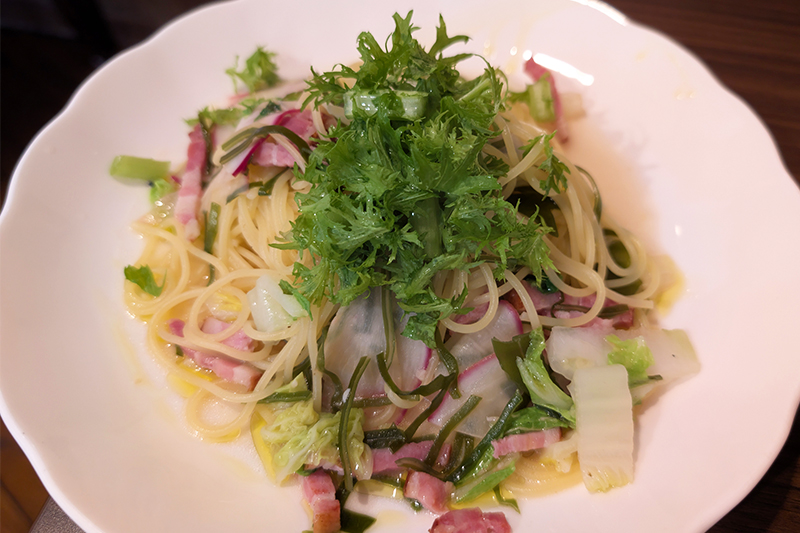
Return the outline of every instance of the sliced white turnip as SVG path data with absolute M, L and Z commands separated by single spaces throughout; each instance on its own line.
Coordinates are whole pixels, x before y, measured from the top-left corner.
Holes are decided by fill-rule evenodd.
M 338 375 L 343 384 L 347 385 L 360 358 L 366 356 L 370 357 L 370 362 L 358 386 L 356 394 L 358 398 L 384 396 L 384 382 L 380 374 L 377 362 L 377 355 L 386 349 L 386 341 L 383 320 L 380 289 L 373 289 L 370 293 L 356 299 L 350 305 L 340 308 L 331 323 L 325 345 L 325 360 L 326 368 Z M 406 322 L 399 307 L 395 306 L 396 311 L 394 315 L 396 340 L 396 353 L 389 369 L 390 374 L 401 389 L 411 390 L 421 385 L 432 359 L 432 352 L 423 342 L 409 339 L 401 335 Z
M 469 367 L 488 355 L 494 353 L 492 342 L 493 338 L 503 341 L 511 341 L 514 336 L 522 333 L 522 323 L 517 312 L 512 305 L 503 300 L 499 302 L 498 309 L 493 320 L 483 329 L 473 333 L 455 334 L 445 345 L 458 362 L 460 370 Z
M 491 354 L 461 372 L 458 379 L 458 387 L 462 397 L 455 399 L 448 393 L 437 410 L 432 413 L 428 420 L 435 425 L 440 427 L 444 425 L 467 400 L 471 395 L 480 396 L 481 400 L 475 408 L 457 427 L 457 431 L 481 438 L 485 435 L 511 398 L 517 389 L 517 385 L 512 381 L 501 367 L 495 355 Z

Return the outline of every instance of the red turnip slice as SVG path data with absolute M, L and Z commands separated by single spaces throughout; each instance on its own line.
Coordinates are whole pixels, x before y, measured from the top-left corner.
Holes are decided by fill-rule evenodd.
M 501 367 L 495 355 L 491 354 L 469 367 L 460 374 L 458 380 L 458 387 L 461 394 L 460 399 L 455 399 L 448 393 L 440 406 L 428 419 L 432 423 L 440 427 L 444 425 L 462 405 L 466 402 L 471 394 L 483 398 L 472 412 L 458 425 L 457 431 L 477 437 L 483 437 L 491 427 L 496 417 L 500 414 L 517 389 L 516 384 L 512 381 Z
M 511 304 L 503 300 L 499 302 L 498 309 L 493 320 L 483 329 L 474 333 L 456 334 L 446 345 L 458 362 L 460 369 L 469 367 L 488 355 L 494 353 L 492 342 L 493 338 L 503 341 L 511 341 L 514 336 L 522 333 L 522 323 L 518 314 Z

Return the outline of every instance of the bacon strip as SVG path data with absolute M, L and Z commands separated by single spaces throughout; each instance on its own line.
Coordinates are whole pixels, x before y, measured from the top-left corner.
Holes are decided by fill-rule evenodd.
M 633 325 L 633 309 L 629 309 L 624 312 L 609 318 L 596 317 L 582 327 L 612 327 L 618 329 L 630 329 Z M 596 300 L 596 295 L 591 295 L 584 297 L 578 298 L 568 295 L 564 295 L 564 305 L 574 305 L 589 308 L 593 306 Z M 580 311 L 574 311 L 556 310 L 554 316 L 558 318 L 571 318 L 579 316 L 584 313 Z M 612 300 L 606 299 L 603 305 L 604 308 L 616 305 L 618 304 Z
M 300 136 L 303 140 L 308 141 L 312 135 L 316 133 L 310 110 L 291 109 L 281 114 L 275 119 L 275 125 L 283 126 Z M 290 167 L 295 164 L 295 160 L 284 147 L 273 142 L 264 142 L 255 151 L 252 158 L 252 162 L 262 166 L 269 166 Z
M 548 294 L 543 293 L 523 279 L 521 282 L 531 299 L 538 314 L 543 314 L 549 316 L 549 309 L 560 300 L 561 292 L 548 293 Z M 505 299 L 519 312 L 525 311 L 522 300 L 517 291 L 513 290 L 505 294 Z
M 239 329 L 230 336 L 220 341 L 224 344 L 240 351 L 252 351 L 255 344 L 254 340 L 244 333 L 243 329 Z M 204 333 L 211 334 L 217 334 L 229 328 L 230 323 L 211 317 L 207 317 L 200 328 Z
M 494 449 L 493 454 L 495 458 L 499 458 L 510 453 L 519 452 L 523 452 L 546 447 L 561 440 L 561 428 L 552 428 L 545 430 L 525 433 L 521 434 L 511 435 L 492 441 L 492 445 Z
M 275 124 L 285 127 L 292 131 L 305 140 L 308 140 L 316 132 L 310 110 L 291 109 L 293 110 L 288 110 L 277 117 Z
M 447 483 L 436 478 L 426 473 L 413 470 L 409 472 L 404 490 L 404 496 L 408 498 L 416 499 L 427 509 L 436 513 L 443 513 L 447 512 L 447 502 L 452 488 L 452 484 Z
M 188 147 L 186 168 L 180 182 L 181 184 L 175 206 L 175 217 L 184 227 L 187 240 L 192 241 L 200 235 L 200 229 L 197 214 L 200 198 L 202 194 L 202 180 L 206 159 L 206 148 L 201 126 L 197 124 L 189 135 L 190 142 Z
M 377 448 L 372 451 L 373 463 L 373 475 L 402 469 L 398 466 L 395 461 L 405 458 L 412 458 L 420 460 L 424 460 L 429 452 L 433 444 L 432 440 L 427 441 L 413 442 L 404 445 L 393 454 L 389 448 Z M 437 460 L 437 464 L 443 466 L 448 462 L 451 446 L 449 443 L 445 443 L 442 447 Z
M 333 533 L 340 530 L 340 503 L 335 496 L 335 488 L 329 475 L 323 470 L 319 470 L 301 479 L 301 486 L 304 498 L 313 512 L 313 533 Z
M 469 508 L 450 511 L 435 520 L 429 532 L 432 533 L 511 533 L 511 528 L 504 514 L 500 512 L 494 512 L 484 513 L 478 508 Z
M 533 302 L 538 314 L 545 316 L 553 316 L 550 309 L 562 299 L 562 292 L 544 294 L 524 280 L 522 282 Z M 618 329 L 628 329 L 633 327 L 633 310 L 629 309 L 624 312 L 609 318 L 602 318 L 598 317 L 581 327 L 612 327 Z M 579 298 L 565 294 L 561 303 L 565 305 L 579 306 L 589 308 L 593 306 L 596 299 L 595 294 Z M 522 301 L 516 291 L 511 291 L 503 297 L 519 312 L 525 311 Z M 554 316 L 558 318 L 572 318 L 582 315 L 581 311 L 556 310 Z M 618 304 L 612 300 L 606 298 L 603 307 L 609 307 Z
M 181 346 L 184 356 L 190 359 L 202 368 L 210 370 L 223 380 L 243 385 L 252 391 L 263 373 L 260 370 L 249 364 L 218 353 L 201 351 Z M 177 336 L 183 337 L 184 321 L 177 319 L 172 319 L 168 324 L 171 333 Z M 238 332 L 225 340 L 227 341 L 236 336 Z M 239 339 L 231 342 L 240 343 Z
M 295 163 L 295 159 L 283 146 L 270 142 L 263 142 L 255 152 L 252 158 L 251 162 L 263 166 L 292 167 Z

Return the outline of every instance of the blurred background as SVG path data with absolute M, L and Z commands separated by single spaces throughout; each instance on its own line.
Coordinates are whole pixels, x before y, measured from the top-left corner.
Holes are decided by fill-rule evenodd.
M 8 182 L 17 160 L 37 132 L 62 109 L 81 82 L 113 55 L 145 39 L 164 24 L 206 2 L 195 0 L 0 0 L 0 68 L 0 178 L 0 202 L 5 200 Z M 635 21 L 651 26 L 675 39 L 703 60 L 723 83 L 749 103 L 771 131 L 789 172 L 798 180 L 800 176 L 800 3 L 796 0 L 766 0 L 758 3 L 747 0 L 611 0 L 607 1 Z M 800 528 L 800 427 L 796 419 L 791 435 L 774 465 L 750 495 L 710 531 L 715 532 L 797 532 Z M 28 532 L 49 496 L 3 423 L 0 445 L 0 477 L 2 481 L 0 533 Z M 753 194 L 757 201 L 758 162 L 743 159 L 742 164 L 753 166 Z M 743 432 L 756 429 L 743 420 Z

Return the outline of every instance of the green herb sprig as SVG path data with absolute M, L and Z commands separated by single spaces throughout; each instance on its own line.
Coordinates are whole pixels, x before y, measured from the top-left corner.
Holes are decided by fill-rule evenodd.
M 341 81 L 348 80 L 353 92 L 371 96 L 369 114 L 354 109 L 352 122 L 335 127 L 310 155 L 303 179 L 313 184 L 309 193 L 296 195 L 300 213 L 278 248 L 298 250 L 302 258 L 309 253 L 313 260 L 310 268 L 299 262 L 295 265 L 296 287 L 315 305 L 325 298 L 344 306 L 373 286 L 388 286 L 410 318 L 402 334 L 435 347 L 435 325 L 442 319 L 461 310 L 466 292 L 449 299 L 436 295 L 431 288 L 433 277 L 442 270 L 469 269 L 487 261 L 493 264 L 498 279 L 506 269 L 526 265 L 539 280 L 544 268 L 552 268 L 543 236 L 550 230 L 535 221 L 518 217 L 515 206 L 503 199 L 498 178 L 509 171 L 506 164 L 483 153 L 484 145 L 497 135 L 493 120 L 504 105 L 503 76 L 487 64 L 482 74 L 469 82 L 461 77 L 455 65 L 473 54 L 442 55 L 446 47 L 467 41 L 467 36 L 450 36 L 441 17 L 434 44 L 426 51 L 412 35 L 411 12 L 405 17 L 394 14 L 395 28 L 384 49 L 370 32 L 360 34 L 357 45 L 363 64 L 358 71 L 341 65 L 328 72 L 316 73 L 309 83 L 307 105 L 343 104 L 346 91 Z M 406 119 L 400 110 L 404 90 L 427 94 L 422 118 Z
M 158 297 L 162 292 L 166 282 L 166 278 L 161 283 L 160 287 L 155 281 L 153 273 L 150 267 L 146 265 L 137 268 L 131 265 L 127 265 L 124 269 L 125 278 L 139 286 L 143 291 L 153 296 Z
M 226 70 L 226 74 L 230 76 L 233 81 L 235 90 L 238 90 L 238 81 L 244 83 L 250 94 L 277 85 L 280 81 L 277 71 L 277 66 L 274 61 L 275 54 L 266 50 L 262 47 L 258 47 L 256 51 L 247 59 L 242 70 L 237 70 L 238 66 L 238 56 L 236 63 L 233 67 Z

